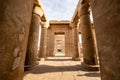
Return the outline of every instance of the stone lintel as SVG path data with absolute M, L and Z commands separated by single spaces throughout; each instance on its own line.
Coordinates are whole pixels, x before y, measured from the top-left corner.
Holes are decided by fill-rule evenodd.
M 72 18 L 71 21 L 75 21 L 76 17 L 79 17 L 80 12 L 81 8 L 83 5 L 83 4 L 88 3 L 89 5 L 90 0 L 79 0 L 79 1 L 76 8 Z
M 71 21 L 67 20 L 50 20 L 49 23 L 51 25 L 66 25 L 70 25 Z M 52 26 L 50 26 L 50 27 L 51 27 Z M 69 26 L 69 27 L 70 27 L 71 26 Z
M 74 21 L 76 17 L 77 15 L 78 17 L 78 12 L 81 5 L 82 0 L 79 0 L 79 1 L 76 8 L 72 18 L 71 21 Z
M 70 24 L 70 21 L 68 20 L 59 20 L 61 21 L 55 20 L 50 20 L 49 23 L 52 24 L 57 24 L 61 25 L 62 24 L 66 24 L 66 25 Z

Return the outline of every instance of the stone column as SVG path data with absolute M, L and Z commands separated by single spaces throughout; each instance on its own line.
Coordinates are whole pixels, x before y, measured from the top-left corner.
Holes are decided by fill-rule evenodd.
M 76 49 L 77 53 L 75 57 L 75 61 L 76 60 L 80 61 L 81 60 L 80 57 L 80 46 L 79 39 L 79 35 L 78 28 L 75 29 L 76 34 L 75 32 L 76 38 L 76 44 L 77 48 Z
M 46 56 L 47 43 L 47 27 L 44 25 L 46 24 L 42 25 L 41 30 L 41 40 L 40 47 L 39 56 L 40 60 L 45 60 Z
M 73 36 L 74 34 L 73 39 L 73 43 L 74 53 L 73 58 L 74 60 L 78 60 L 79 61 L 80 60 L 80 56 L 78 47 L 79 43 L 78 45 L 79 39 L 78 41 L 79 32 L 78 34 L 77 24 L 73 26 L 75 26 L 73 29 Z
M 54 33 L 51 28 L 51 32 L 50 41 L 51 39 L 50 44 L 50 53 L 49 51 L 50 55 L 50 56 L 54 56 L 54 51 L 55 45 L 54 47 L 55 35 Z
M 33 0 L 0 0 L 0 80 L 23 80 L 24 65 L 26 50 L 28 38 L 29 31 L 31 19 L 33 4 Z
M 101 80 L 120 80 L 120 1 L 118 0 L 107 0 L 109 1 L 103 0 L 91 0 L 91 5 L 93 13 L 94 23 L 96 32 L 96 36 L 97 42 L 100 61 Z
M 65 40 L 65 56 L 68 57 L 72 57 L 73 55 L 72 51 L 74 50 L 71 51 L 70 47 L 71 49 L 71 44 L 72 44 L 71 41 L 70 37 L 71 38 L 72 31 L 71 33 L 68 27 L 68 31 L 67 29 L 64 33 L 65 38 L 64 36 Z M 73 46 L 74 45 L 72 45 L 72 46 Z
M 47 51 L 46 55 L 47 57 L 50 56 L 54 56 L 53 52 L 54 54 L 54 33 L 51 28 L 48 28 L 47 31 Z
M 30 70 L 34 68 L 38 63 L 37 62 L 38 46 L 39 31 L 40 19 L 40 18 L 37 14 L 33 14 L 32 17 L 30 31 L 29 35 L 28 44 L 26 56 L 25 65 L 25 70 Z
M 71 57 L 73 57 L 74 56 L 76 52 L 74 44 L 74 31 L 70 26 L 68 29 L 68 32 L 65 32 L 65 39 L 68 39 L 64 41 L 67 41 L 65 42 L 66 46 L 68 46 L 67 50 L 68 48 L 68 52 L 66 56 Z M 67 38 L 67 36 L 68 36 L 68 37 Z M 66 43 L 67 43 L 68 44 L 66 44 Z M 65 50 L 66 52 L 66 49 Z M 66 54 L 66 53 L 65 52 L 65 54 Z
M 82 38 L 83 52 L 83 61 L 82 65 L 86 68 L 90 70 L 98 70 L 98 67 L 94 66 L 97 64 L 96 61 L 96 54 L 94 40 L 92 32 L 91 21 L 90 23 L 90 18 L 89 13 L 90 15 L 89 10 L 89 4 L 87 3 L 83 3 L 82 5 L 81 3 L 81 8 L 79 14 L 80 19 L 80 23 Z

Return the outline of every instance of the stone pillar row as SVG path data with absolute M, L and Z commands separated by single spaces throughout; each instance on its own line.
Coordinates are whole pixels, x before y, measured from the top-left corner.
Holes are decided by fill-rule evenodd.
M 54 31 L 53 33 L 51 29 L 47 29 L 47 50 L 46 57 L 53 56 L 54 56 L 53 52 L 54 54 Z
M 37 60 L 41 60 L 44 61 L 46 57 L 47 51 L 46 53 L 47 47 L 47 28 L 48 26 L 46 22 L 44 23 L 42 23 L 41 32 L 42 36 L 41 34 L 41 38 L 40 42 L 41 40 L 40 44 L 41 42 L 40 47 L 39 54 L 38 55 L 39 59 Z
M 37 66 L 38 63 L 37 62 L 38 46 L 39 33 L 39 29 L 41 20 L 40 18 L 41 18 L 38 9 L 39 11 L 39 3 L 36 1 L 38 0 L 34 1 L 34 4 L 32 16 L 30 28 L 28 42 L 27 49 L 25 63 L 25 71 L 27 71 L 33 69 Z M 37 6 L 37 10 L 36 8 Z
M 74 51 L 73 60 L 74 60 L 80 61 L 80 57 L 79 48 L 78 50 L 79 46 L 78 47 L 79 43 L 78 45 L 79 41 L 79 34 L 77 26 L 77 24 L 73 23 L 72 27 L 73 26 L 72 30 L 73 32 L 73 45 Z
M 47 30 L 46 25 L 46 21 L 43 22 L 42 20 L 42 16 L 44 15 L 42 10 L 40 4 L 35 0 L 34 5 L 32 17 L 31 22 L 31 24 L 29 36 L 27 50 L 25 64 L 25 70 L 29 70 L 33 69 L 38 65 L 37 58 L 39 59 L 44 58 L 45 58 L 46 52 L 46 40 L 47 40 L 46 36 L 47 38 L 46 33 L 47 35 L 46 30 Z M 38 51 L 39 45 L 38 47 L 39 37 L 39 29 L 40 27 L 42 32 L 41 33 L 41 38 L 40 42 L 41 41 L 40 45 L 40 49 L 39 50 L 41 51 Z
M 81 59 L 80 60 L 80 55 L 79 48 L 80 50 L 79 44 L 80 46 L 79 41 L 79 35 L 78 26 L 73 30 L 75 30 L 74 35 L 75 33 L 75 41 L 76 51 L 77 51 L 75 56 L 75 60 L 80 61 Z
M 92 32 L 91 24 L 90 19 L 89 4 L 87 3 L 82 3 L 81 6 L 79 14 L 80 21 L 80 25 L 81 29 L 82 39 L 83 53 L 83 61 L 82 66 L 83 64 L 84 68 L 86 68 L 90 70 L 98 70 L 98 66 L 96 66 L 97 62 L 96 64 L 96 54 L 94 40 Z

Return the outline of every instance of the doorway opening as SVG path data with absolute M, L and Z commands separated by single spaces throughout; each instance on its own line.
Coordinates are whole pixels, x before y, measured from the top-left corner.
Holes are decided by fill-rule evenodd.
M 65 56 L 65 34 L 63 33 L 55 33 L 55 36 L 54 47 L 55 45 L 54 50 L 54 55 L 57 56 Z

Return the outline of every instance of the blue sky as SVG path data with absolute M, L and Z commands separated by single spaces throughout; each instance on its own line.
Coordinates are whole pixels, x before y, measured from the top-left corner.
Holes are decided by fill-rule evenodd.
M 71 20 L 71 19 L 76 8 L 77 4 L 79 0 L 41 0 L 42 4 L 46 14 L 48 20 Z

